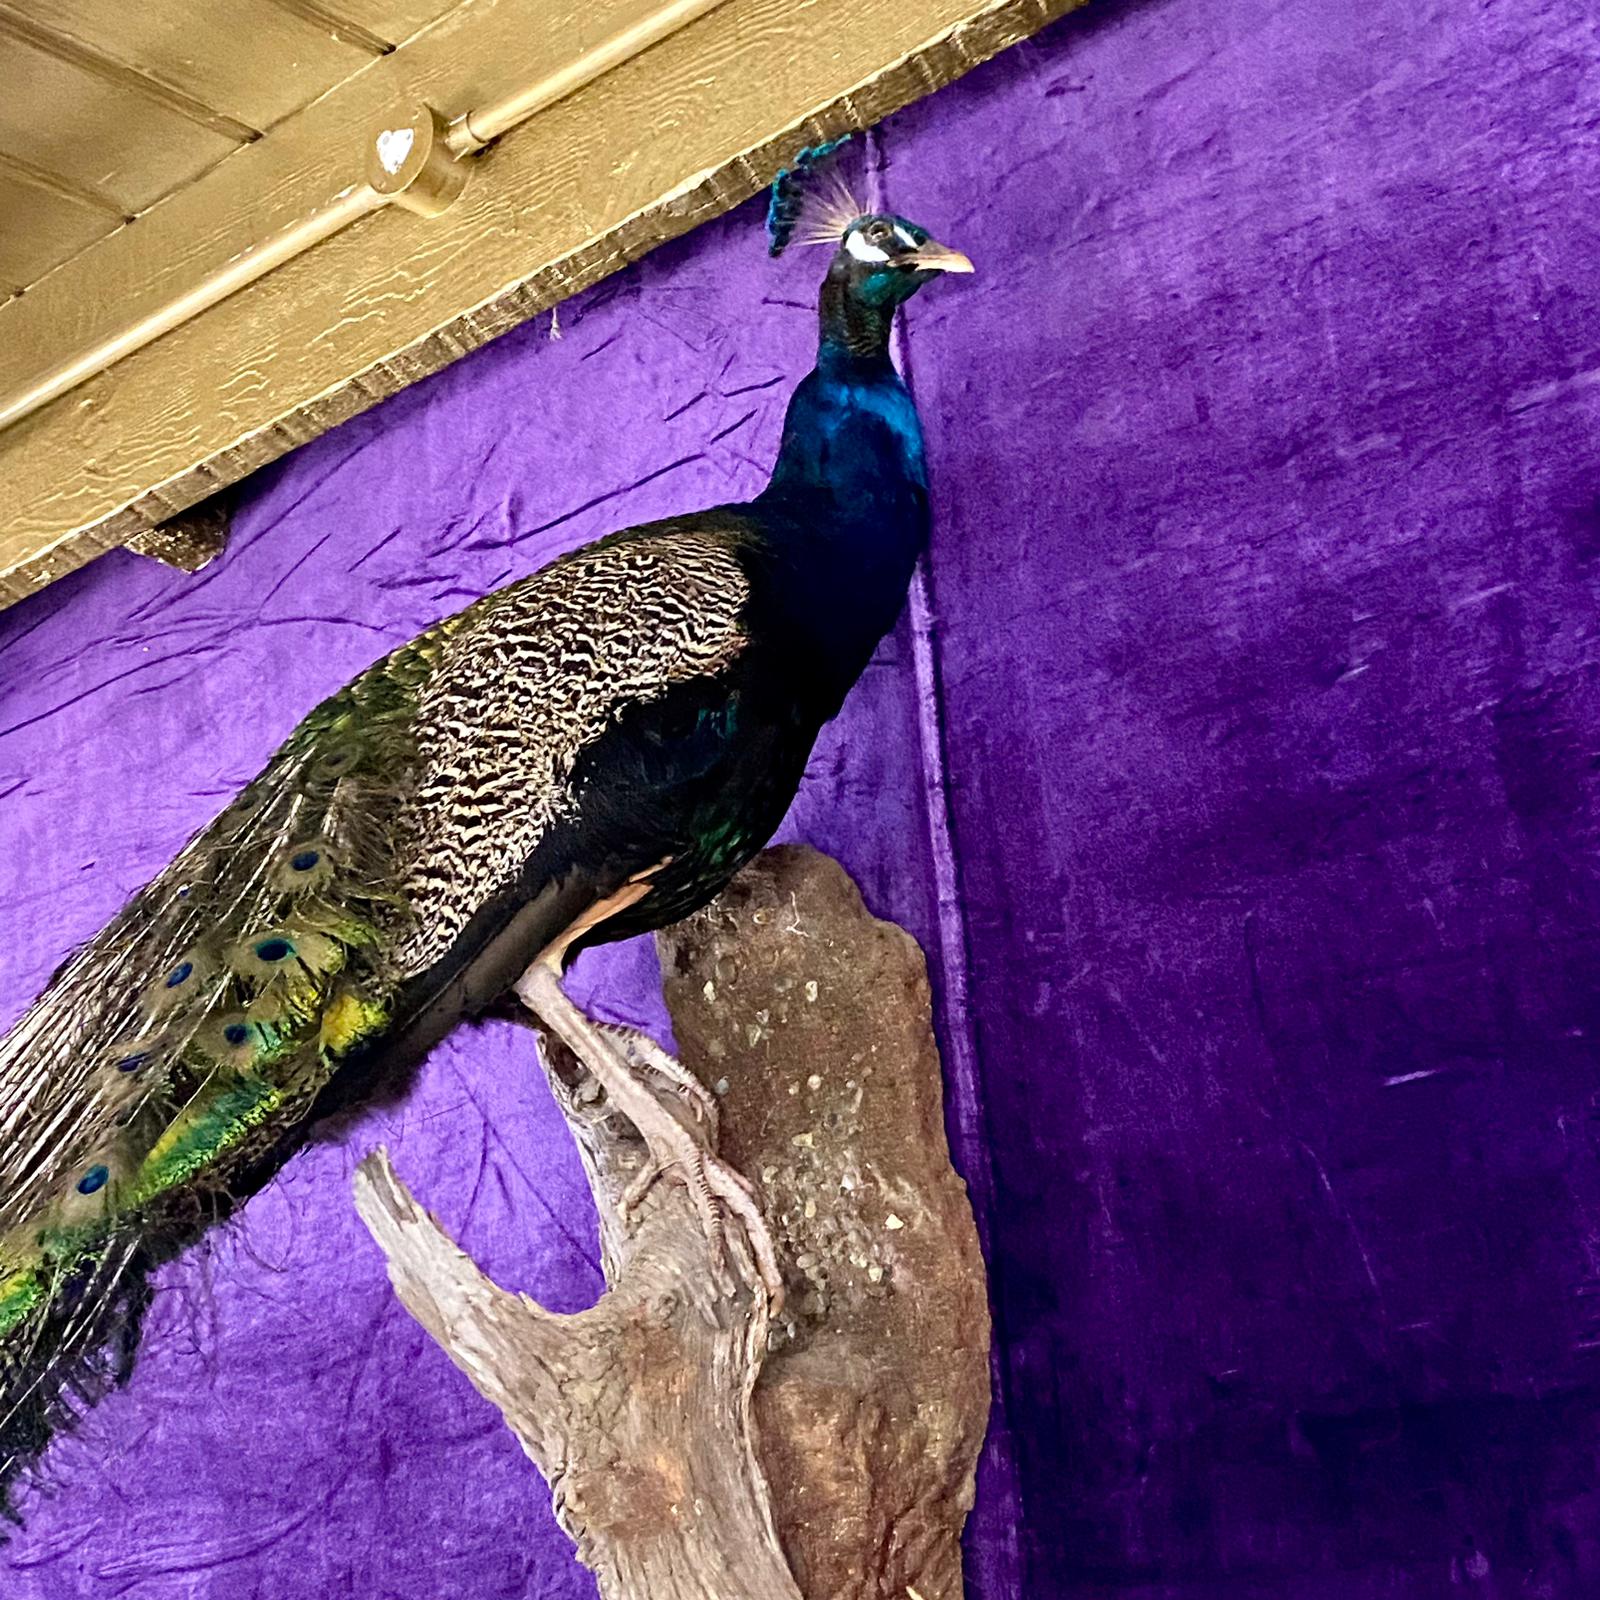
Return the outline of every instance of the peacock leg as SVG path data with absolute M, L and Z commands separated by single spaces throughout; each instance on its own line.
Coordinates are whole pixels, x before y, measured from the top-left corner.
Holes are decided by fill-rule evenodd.
M 655 1073 L 666 1080 L 679 1095 L 690 1104 L 696 1117 L 706 1125 L 709 1142 L 714 1144 L 719 1130 L 720 1111 L 715 1098 L 694 1075 L 645 1031 L 622 1024 L 597 1021 L 595 1025 L 616 1039 L 634 1067 Z
M 695 1117 L 707 1126 L 712 1142 L 716 1140 L 720 1119 L 720 1108 L 714 1095 L 687 1069 L 643 1030 L 620 1023 L 591 1019 L 596 1027 L 614 1038 L 636 1066 L 652 1071 L 667 1080 L 677 1094 L 688 1103 Z M 493 1013 L 501 1019 L 537 1032 L 542 1023 L 519 1001 Z
M 709 1147 L 707 1129 L 691 1126 L 656 1094 L 645 1077 L 645 1070 L 665 1076 L 680 1087 L 686 1071 L 656 1046 L 653 1055 L 619 1039 L 614 1030 L 589 1018 L 565 992 L 554 964 L 542 959 L 530 966 L 514 987 L 519 998 L 576 1056 L 602 1085 L 613 1105 L 633 1123 L 645 1141 L 648 1165 L 630 1191 L 628 1201 L 635 1205 L 657 1178 L 671 1173 L 686 1184 L 719 1271 L 726 1260 L 730 1216 L 743 1227 L 759 1281 L 752 1281 L 751 1288 L 765 1288 L 776 1310 L 782 1299 L 782 1279 L 773 1242 L 753 1186 Z M 662 1068 L 661 1059 L 671 1062 L 672 1071 Z

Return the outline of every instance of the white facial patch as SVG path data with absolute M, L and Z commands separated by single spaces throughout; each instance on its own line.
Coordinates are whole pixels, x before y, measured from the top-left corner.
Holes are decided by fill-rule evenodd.
M 917 242 L 904 227 L 896 224 L 893 230 L 897 239 L 906 249 L 913 249 L 917 248 Z
M 844 247 L 852 257 L 863 262 L 882 263 L 889 261 L 889 253 L 884 249 L 869 242 L 859 230 L 847 234 Z

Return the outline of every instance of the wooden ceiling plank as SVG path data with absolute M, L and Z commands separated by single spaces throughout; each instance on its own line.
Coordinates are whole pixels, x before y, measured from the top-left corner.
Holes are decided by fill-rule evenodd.
M 59 187 L 41 185 L 0 157 L 0 218 L 26 217 L 25 227 L 0 226 L 0 285 L 23 287 L 60 262 L 69 258 L 121 223 L 116 214 L 86 203 Z
M 661 0 L 492 0 L 462 7 L 407 45 L 370 63 L 342 85 L 141 217 L 138 228 L 108 239 L 92 260 L 80 260 L 31 286 L 26 308 L 0 305 L 0 391 L 9 394 L 175 298 L 202 273 L 222 267 L 360 180 L 370 121 L 397 103 L 426 98 L 450 113 L 500 101 L 515 89 L 570 62 L 575 53 L 656 9 Z
M 157 102 L 109 87 L 103 79 L 15 37 L 0 38 L 0 150 L 64 181 L 104 195 L 125 214 L 136 214 L 186 179 L 192 179 L 237 148 L 235 142 L 198 126 Z
M 204 101 L 160 81 L 69 36 L 39 23 L 30 14 L 16 10 L 7 0 L 0 0 L 0 39 L 10 39 L 81 73 L 90 80 L 100 80 L 103 87 L 124 91 L 123 99 L 151 102 L 236 145 L 256 137 L 260 131 L 226 116 Z
M 130 219 L 122 207 L 108 194 L 92 186 L 40 168 L 17 155 L 0 152 L 0 170 L 8 171 L 17 181 L 74 203 L 85 210 L 100 212 L 107 222 L 105 231 Z M 22 227 L 12 226 L 11 232 L 25 231 Z
M 464 0 L 329 0 L 329 8 L 343 18 L 396 45 L 402 44 L 440 17 L 457 8 Z
M 386 54 L 393 49 L 398 41 L 373 32 L 350 18 L 343 10 L 324 4 L 319 0 L 267 0 L 273 5 L 334 38 L 358 47 L 371 57 Z
M 259 0 L 142 0 L 137 4 L 106 5 L 105 0 L 26 0 L 28 17 L 39 24 L 253 130 L 267 129 L 367 63 L 373 52 L 339 39 L 307 19 Z
M 0 435 L 0 501 L 16 511 L 0 534 L 0 592 L 19 595 L 291 448 L 756 190 L 800 140 L 884 115 L 1074 6 L 1076 0 L 905 0 L 728 0 L 723 7 L 516 129 L 490 150 L 462 200 L 429 220 L 392 208 L 369 217 Z

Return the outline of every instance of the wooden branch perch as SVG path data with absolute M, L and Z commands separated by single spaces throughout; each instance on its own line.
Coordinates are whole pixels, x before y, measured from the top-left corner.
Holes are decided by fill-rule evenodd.
M 667 994 L 685 1061 L 716 1087 L 724 1110 L 720 1151 L 760 1184 L 789 1279 L 790 1309 L 770 1328 L 763 1299 L 717 1284 L 702 1229 L 681 1186 L 659 1182 L 625 1227 L 617 1210 L 643 1155 L 633 1131 L 607 1116 L 570 1058 L 546 1045 L 549 1079 L 577 1139 L 599 1210 L 607 1292 L 590 1311 L 561 1317 L 491 1283 L 413 1199 L 380 1150 L 361 1163 L 355 1193 L 402 1301 L 505 1418 L 550 1483 L 559 1517 L 610 1600 L 955 1600 L 961 1595 L 959 1541 L 986 1419 L 988 1325 L 981 1262 L 963 1185 L 949 1167 L 923 957 L 906 934 L 869 916 L 843 869 L 808 849 L 769 850 L 708 910 L 660 937 Z

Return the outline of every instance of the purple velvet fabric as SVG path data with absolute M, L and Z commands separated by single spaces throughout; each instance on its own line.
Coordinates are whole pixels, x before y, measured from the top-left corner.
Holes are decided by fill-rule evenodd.
M 1359 1600 L 1600 1594 L 1596 1352 L 1600 1345 L 1596 903 L 1600 352 L 1600 35 L 1585 0 L 1379 0 L 1341 8 L 1310 0 L 1107 0 L 890 122 L 882 135 L 893 202 L 977 259 L 978 279 L 932 289 L 911 309 L 909 351 L 936 480 L 935 549 L 914 621 L 933 624 L 937 675 L 903 623 L 823 742 L 786 832 L 835 853 L 933 955 L 958 1148 L 991 1258 L 1001 1400 L 969 1544 L 971 1591 L 984 1600 Z M 768 464 L 789 385 L 809 364 L 815 252 L 766 263 L 749 207 L 564 307 L 559 343 L 545 318 L 307 448 L 250 484 L 226 560 L 193 579 L 118 554 L 0 617 L 0 1018 L 15 1016 L 68 946 L 91 933 L 214 811 L 316 699 L 433 617 L 613 526 L 750 492 Z M 589 1596 L 510 1435 L 399 1308 L 348 1200 L 352 1161 L 381 1139 L 421 1196 L 500 1279 L 572 1309 L 598 1289 L 587 1196 L 520 1034 L 484 1027 L 438 1049 L 413 1094 L 305 1154 L 214 1245 L 168 1270 L 136 1376 L 50 1458 L 57 1484 L 0 1559 L 8 1598 Z M 591 959 L 582 976 L 612 1013 L 661 1023 L 647 946 Z

